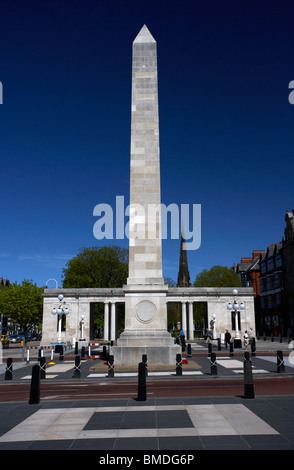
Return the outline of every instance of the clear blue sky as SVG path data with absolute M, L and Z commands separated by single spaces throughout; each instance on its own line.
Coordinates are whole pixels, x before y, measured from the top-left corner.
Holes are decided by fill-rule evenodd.
M 98 241 L 93 237 L 93 207 L 100 202 L 114 205 L 116 195 L 123 195 L 128 204 L 129 182 L 131 96 L 131 64 L 132 42 L 143 25 L 147 25 L 157 42 L 158 58 L 162 203 L 202 204 L 202 241 L 200 249 L 187 252 L 192 282 L 201 270 L 218 264 L 230 267 L 243 256 L 250 256 L 253 249 L 265 249 L 270 244 L 280 241 L 284 231 L 285 208 L 294 209 L 293 175 L 294 107 L 288 100 L 288 84 L 294 77 L 294 1 L 202 0 L 64 0 L 20 1 L 2 0 L 0 6 L 0 80 L 3 85 L 3 102 L 0 106 L 0 178 L 1 210 L 0 233 L 0 276 L 20 283 L 24 279 L 31 279 L 42 287 L 49 278 L 55 278 L 61 287 L 62 267 L 82 247 L 116 244 L 128 247 L 128 240 Z M 163 270 L 165 276 L 177 279 L 179 256 L 179 240 L 163 241 Z

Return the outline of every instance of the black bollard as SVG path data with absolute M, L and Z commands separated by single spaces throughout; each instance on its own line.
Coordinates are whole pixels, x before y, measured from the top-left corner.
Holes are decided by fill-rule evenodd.
M 41 365 L 37 364 L 32 367 L 32 371 L 31 384 L 30 393 L 29 404 L 36 404 L 40 403 L 40 366 Z
M 177 376 L 181 376 L 182 374 L 182 358 L 181 354 L 177 354 L 176 357 L 176 374 Z
M 63 361 L 64 359 L 64 349 L 63 345 L 61 345 L 59 359 L 59 361 Z
M 114 377 L 114 356 L 112 355 L 110 355 L 108 361 L 108 377 Z
M 208 357 L 212 356 L 211 355 L 212 347 L 212 343 L 209 342 L 208 345 Z
M 143 354 L 142 357 L 142 361 L 145 365 L 145 374 L 147 378 L 148 375 L 148 365 L 147 358 L 147 354 Z
M 188 357 L 192 357 L 192 354 L 191 345 L 189 342 L 187 345 L 187 355 Z
M 102 353 L 101 359 L 106 360 L 108 356 L 107 352 L 107 348 L 105 344 L 104 346 L 103 344 Z
M 252 365 L 250 360 L 244 360 L 244 397 L 247 399 L 251 399 L 255 398 L 252 371 Z
M 46 379 L 46 358 L 42 356 L 39 361 L 40 363 L 40 378 L 42 379 Z
M 145 364 L 144 362 L 140 362 L 138 366 L 138 391 L 137 400 L 140 401 L 146 401 L 147 397 L 146 388 L 146 369 Z
M 55 351 L 58 355 L 59 352 L 59 361 L 63 361 L 64 359 L 64 349 L 62 344 L 59 344 L 55 346 Z
M 252 356 L 256 356 L 256 343 L 255 338 L 252 338 L 251 341 L 251 354 Z
M 38 352 L 38 360 L 39 362 L 42 356 L 43 358 L 43 346 L 40 346 Z
M 75 362 L 74 373 L 73 378 L 80 378 L 81 376 L 81 359 L 79 355 L 76 355 L 75 358 Z
M 6 380 L 12 380 L 13 378 L 13 359 L 11 358 L 7 358 L 6 366 L 5 379 Z
M 221 342 L 220 338 L 217 339 L 218 347 L 218 351 L 221 351 Z
M 282 335 L 280 332 L 279 338 L 279 342 L 282 343 Z
M 234 357 L 234 347 L 233 342 L 230 342 L 230 357 Z
M 78 343 L 76 340 L 75 345 L 75 350 L 74 354 L 77 355 L 78 355 Z
M 217 375 L 216 354 L 213 352 L 212 352 L 210 357 L 211 369 L 211 375 Z
M 244 360 L 250 360 L 250 358 L 249 351 L 245 351 L 244 354 Z
M 285 368 L 284 364 L 283 353 L 281 350 L 278 350 L 277 353 L 277 373 L 281 373 L 285 372 Z
M 81 359 L 84 360 L 85 360 L 85 346 L 82 346 L 81 351 Z

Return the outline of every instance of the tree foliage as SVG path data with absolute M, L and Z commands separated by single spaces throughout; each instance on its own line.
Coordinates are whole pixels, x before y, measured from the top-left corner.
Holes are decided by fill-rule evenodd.
M 202 272 L 197 275 L 194 283 L 194 287 L 241 287 L 241 280 L 239 276 L 235 272 L 233 269 L 229 269 L 228 267 L 216 265 L 209 270 L 204 269 Z
M 78 254 L 69 261 L 63 271 L 63 288 L 102 288 L 121 287 L 127 282 L 128 270 L 128 250 L 117 246 L 101 247 L 84 248 L 80 249 Z
M 13 283 L 1 290 L 0 295 L 0 313 L 9 318 L 20 327 L 24 334 L 27 341 L 27 333 L 31 330 L 40 327 L 42 323 L 43 301 L 42 295 L 43 287 L 39 287 L 31 281 L 25 280 L 21 284 Z

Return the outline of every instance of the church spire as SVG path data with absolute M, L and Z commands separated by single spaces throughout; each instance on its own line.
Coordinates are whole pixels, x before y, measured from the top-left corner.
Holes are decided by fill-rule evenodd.
M 185 241 L 183 226 L 182 229 L 181 237 L 180 256 L 179 269 L 178 276 L 177 287 L 191 287 L 190 276 L 188 268 L 187 252 L 188 251 L 184 249 L 184 245 Z

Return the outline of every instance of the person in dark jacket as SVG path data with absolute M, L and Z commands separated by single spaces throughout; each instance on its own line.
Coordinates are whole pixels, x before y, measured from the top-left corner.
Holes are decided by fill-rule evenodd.
M 226 329 L 225 334 L 225 346 L 227 350 L 227 347 L 230 343 L 231 339 L 231 335 L 228 330 L 229 329 Z

